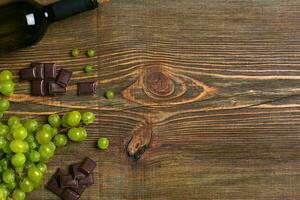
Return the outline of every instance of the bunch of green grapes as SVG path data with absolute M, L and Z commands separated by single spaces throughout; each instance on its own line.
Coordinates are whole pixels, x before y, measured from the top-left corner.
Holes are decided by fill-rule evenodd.
M 45 163 L 54 156 L 57 147 L 64 147 L 68 142 L 68 137 L 71 141 L 80 142 L 86 139 L 87 133 L 84 126 L 93 123 L 95 119 L 93 112 L 86 112 L 82 114 L 77 111 L 73 111 L 67 113 L 61 117 L 57 114 L 49 115 L 48 120 L 49 124 L 39 125 L 37 120 L 33 119 L 26 120 L 22 123 L 18 117 L 13 116 L 8 119 L 7 124 L 0 124 L 0 200 L 6 200 L 9 196 L 14 200 L 24 200 L 26 195 L 25 194 L 30 192 L 39 187 L 43 176 L 47 170 L 47 166 Z

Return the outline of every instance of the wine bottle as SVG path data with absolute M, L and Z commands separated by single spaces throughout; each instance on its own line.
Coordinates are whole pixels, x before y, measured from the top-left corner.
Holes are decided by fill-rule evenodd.
M 0 7 L 0 56 L 8 52 L 35 44 L 43 37 L 47 30 L 48 25 L 53 22 L 58 21 L 79 13 L 96 8 L 98 4 L 96 0 L 62 0 L 44 7 L 43 7 L 34 3 L 30 3 L 29 1 L 19 1 L 8 4 Z

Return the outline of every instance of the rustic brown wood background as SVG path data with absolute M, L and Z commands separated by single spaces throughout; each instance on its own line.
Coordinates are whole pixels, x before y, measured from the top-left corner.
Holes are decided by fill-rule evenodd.
M 86 190 L 81 199 L 86 200 L 152 199 L 171 200 L 193 199 L 238 200 L 300 200 L 300 22 L 300 0 L 113 0 L 104 4 L 97 10 L 82 14 L 52 25 L 43 40 L 33 47 L 10 54 L 0 58 L 0 67 L 13 69 L 17 81 L 18 70 L 29 66 L 32 61 L 55 62 L 59 67 L 73 70 L 75 74 L 66 96 L 54 98 L 34 98 L 29 95 L 29 83 L 17 83 L 16 94 L 10 98 L 13 103 L 8 114 L 15 114 L 25 118 L 37 117 L 44 122 L 47 115 L 77 109 L 81 111 L 92 110 L 97 114 L 97 122 L 88 129 L 89 136 L 87 141 L 79 144 L 72 143 L 58 151 L 56 156 L 49 163 L 49 172 L 44 179 L 45 183 L 57 167 L 65 167 L 70 164 L 81 160 L 87 155 L 98 161 L 95 184 Z M 144 123 L 153 123 L 153 140 L 151 146 L 137 163 L 128 160 L 124 150 L 124 143 L 132 133 L 134 129 Z M 175 90 L 166 95 L 150 95 L 148 86 L 143 83 L 143 78 L 153 70 L 163 72 Z M 87 79 L 98 79 L 97 97 L 76 97 L 76 82 Z M 84 51 L 89 48 L 97 49 L 97 58 L 88 58 L 83 55 L 78 58 L 71 58 L 68 53 L 73 47 Z M 28 195 L 30 200 L 53 200 L 58 198 L 47 190 L 42 188 Z M 98 151 L 95 147 L 95 142 L 100 135 L 110 138 L 111 144 L 109 151 Z M 97 66 L 97 73 L 87 75 L 80 70 L 86 63 Z M 116 98 L 112 100 L 103 99 L 103 93 L 109 89 L 115 90 Z M 159 79 L 153 79 L 154 91 L 157 84 L 165 84 Z M 53 0 L 39 0 L 43 4 L 48 4 Z M 3 4 L 10 0 L 0 0 Z

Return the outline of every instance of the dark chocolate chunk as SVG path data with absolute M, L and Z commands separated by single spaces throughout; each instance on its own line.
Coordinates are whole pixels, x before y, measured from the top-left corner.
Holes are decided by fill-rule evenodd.
M 80 197 L 80 195 L 70 189 L 66 189 L 62 194 L 61 198 L 64 200 L 78 200 Z
M 47 188 L 54 193 L 60 197 L 62 194 L 64 190 L 65 189 L 60 188 L 59 182 L 53 177 L 54 178 L 51 178 L 47 185 Z
M 93 184 L 94 182 L 92 174 L 89 174 L 89 175 L 82 179 L 78 180 L 78 184 L 81 185 L 87 185 L 88 186 Z
M 34 80 L 33 82 L 32 80 L 31 88 L 31 92 L 32 96 L 45 96 L 45 91 L 44 80 Z
M 20 78 L 23 80 L 34 80 L 35 78 L 35 72 L 34 68 L 24 68 L 26 69 L 21 69 L 20 72 Z
M 72 72 L 67 70 L 62 69 L 59 74 L 57 79 L 56 83 L 62 86 L 63 87 L 67 87 L 68 84 L 71 78 L 72 74 Z
M 62 95 L 66 93 L 66 88 L 59 85 L 53 82 L 48 82 L 47 86 L 47 90 L 49 95 Z
M 83 83 L 79 83 L 78 86 L 78 95 L 92 95 L 96 93 L 96 82 L 85 82 Z
M 60 178 L 60 182 L 61 188 L 74 187 L 78 187 L 78 181 L 71 176 L 73 175 L 61 175 Z
M 62 169 L 60 167 L 52 177 L 48 183 L 47 186 L 48 189 L 59 196 L 61 196 L 64 190 L 60 186 L 60 176 L 66 174 L 66 172 Z
M 80 164 L 79 170 L 87 175 L 89 175 L 94 170 L 96 166 L 96 162 L 91 159 L 87 157 L 86 157 L 81 165 Z
M 74 178 L 78 179 L 82 179 L 86 177 L 86 175 L 79 170 L 79 168 L 80 164 L 73 164 L 71 167 L 71 171 L 73 175 Z
M 78 187 L 71 187 L 69 188 L 78 194 L 81 195 L 85 190 L 87 186 L 85 185 L 78 185 Z
M 32 68 L 34 69 L 35 73 L 35 79 L 43 79 L 44 77 L 44 64 L 42 63 L 32 63 Z
M 55 79 L 56 77 L 56 65 L 53 63 L 45 63 L 44 66 L 44 78 L 47 79 Z

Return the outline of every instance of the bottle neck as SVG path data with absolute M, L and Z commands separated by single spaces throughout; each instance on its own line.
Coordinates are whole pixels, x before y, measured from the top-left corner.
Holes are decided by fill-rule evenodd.
M 47 6 L 43 8 L 43 14 L 47 21 L 52 22 L 58 21 L 69 17 L 83 12 L 97 8 L 98 6 L 97 0 L 61 0 L 59 1 L 54 3 Z

